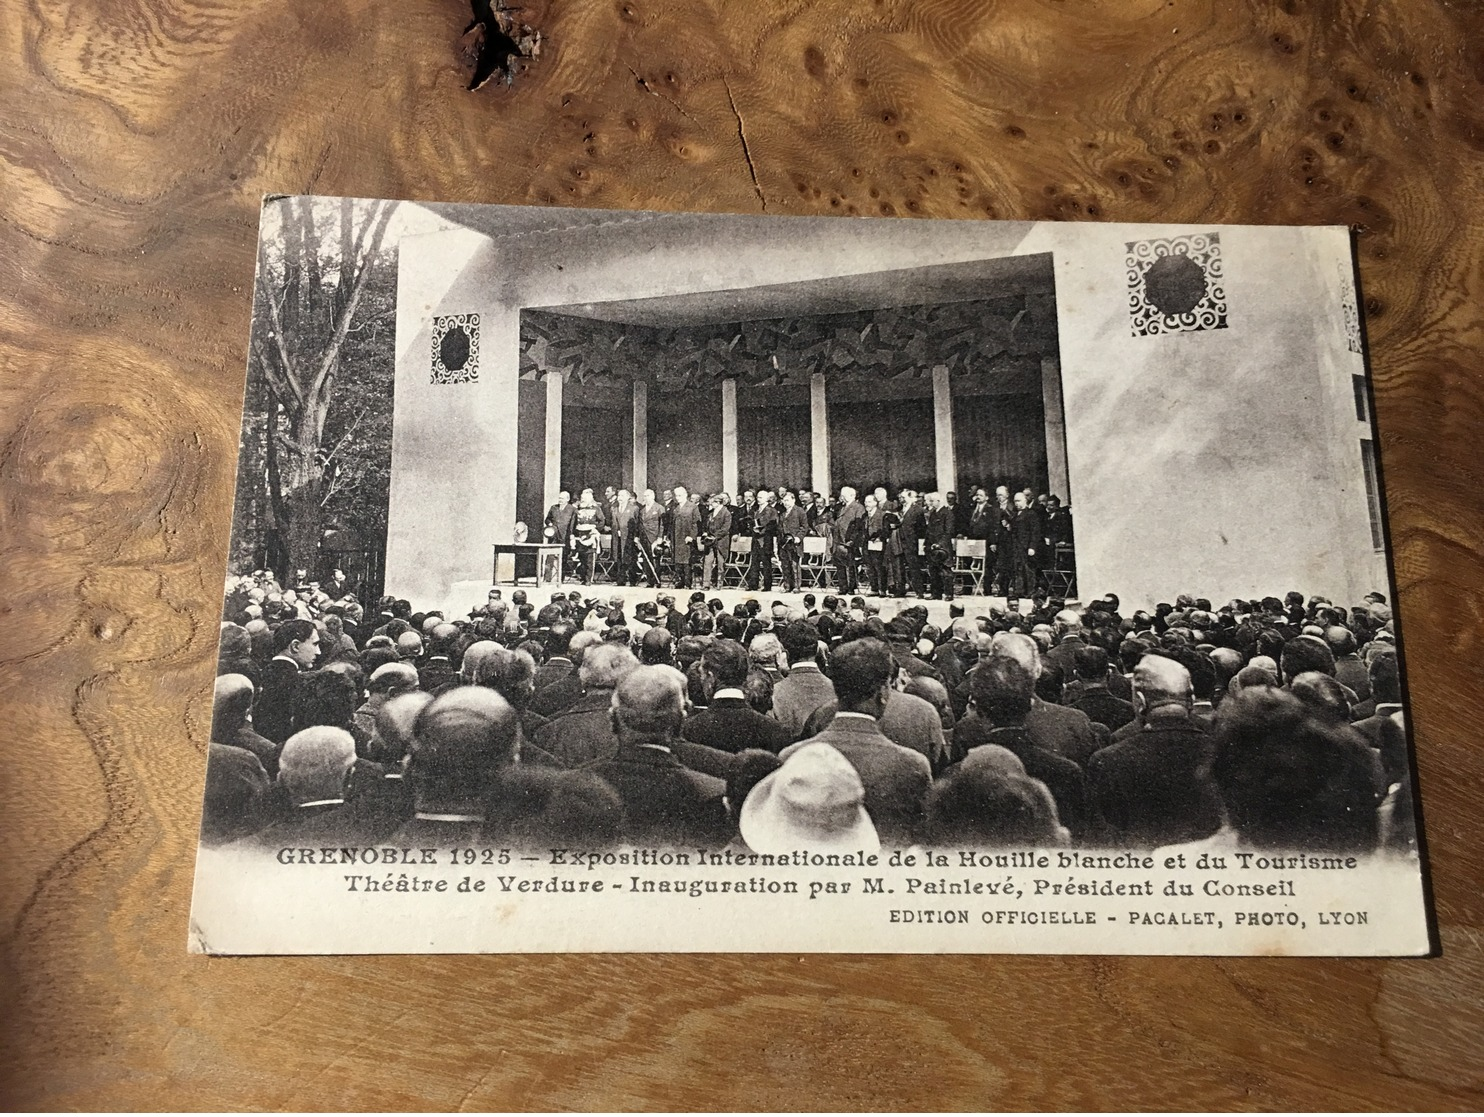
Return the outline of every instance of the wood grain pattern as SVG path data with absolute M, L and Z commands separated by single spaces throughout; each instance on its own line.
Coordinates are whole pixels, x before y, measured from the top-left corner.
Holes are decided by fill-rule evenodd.
M 1484 607 L 1484 465 L 1484 17 L 1464 3 L 901 0 L 529 0 L 522 18 L 543 32 L 542 58 L 512 86 L 466 92 L 458 40 L 469 11 L 459 0 L 377 4 L 347 0 L 0 0 L 0 698 L 5 714 L 0 905 L 4 1105 L 21 1107 L 352 1108 L 1470 1107 L 1484 1105 L 1484 903 L 1477 805 L 1484 778 L 1477 728 Z M 825 214 L 1351 224 L 1357 231 L 1444 957 L 1422 962 L 995 958 L 725 957 L 206 959 L 183 952 L 242 385 L 259 195 L 306 192 L 454 200 Z M 1280 514 L 1302 515 L 1307 493 L 1273 493 Z

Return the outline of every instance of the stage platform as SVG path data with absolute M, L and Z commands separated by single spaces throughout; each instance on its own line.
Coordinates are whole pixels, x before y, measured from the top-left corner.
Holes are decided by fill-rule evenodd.
M 950 605 L 962 606 L 964 616 L 971 618 L 989 614 L 992 607 L 1004 608 L 1008 602 L 1002 597 L 960 595 L 951 602 L 931 599 L 879 597 L 861 593 L 868 606 L 879 607 L 879 617 L 889 620 L 902 610 L 912 605 L 926 605 L 930 623 L 943 627 L 950 623 Z M 666 594 L 674 597 L 678 608 L 684 609 L 694 589 L 658 588 L 617 586 L 603 581 L 585 585 L 580 582 L 564 582 L 560 588 L 562 593 L 581 592 L 585 597 L 606 602 L 613 597 L 623 598 L 626 615 L 631 616 L 634 604 Z M 766 612 L 776 600 L 792 607 L 803 609 L 805 592 L 813 593 L 817 606 L 834 590 L 816 589 L 794 593 L 736 588 L 704 590 L 707 601 L 718 597 L 730 612 L 738 603 L 755 598 Z M 551 586 L 538 589 L 526 587 L 528 601 L 538 606 L 549 602 L 558 587 Z M 501 587 L 508 600 L 510 587 Z M 1076 603 L 1068 602 L 1069 607 L 1076 607 Z

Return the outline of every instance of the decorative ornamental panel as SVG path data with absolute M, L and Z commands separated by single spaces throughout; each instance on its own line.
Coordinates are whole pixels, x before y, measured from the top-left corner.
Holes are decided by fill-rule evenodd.
M 1131 330 L 1135 337 L 1228 328 L 1219 232 L 1126 242 Z
M 1360 319 L 1357 302 L 1358 296 L 1353 273 L 1347 261 L 1337 265 L 1347 346 L 1350 352 L 1359 354 L 1363 351 Z
M 477 313 L 459 315 L 437 316 L 433 319 L 432 340 L 431 383 L 436 384 L 462 384 L 478 382 L 480 318 Z

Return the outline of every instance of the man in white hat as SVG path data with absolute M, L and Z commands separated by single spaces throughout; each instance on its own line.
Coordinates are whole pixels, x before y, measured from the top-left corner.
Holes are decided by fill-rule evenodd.
M 760 781 L 746 797 L 739 817 L 740 834 L 750 849 L 758 853 L 777 854 L 796 850 L 876 853 L 880 849 L 879 837 L 864 804 L 866 790 L 855 768 L 837 749 L 821 742 L 800 746 L 780 768 Z

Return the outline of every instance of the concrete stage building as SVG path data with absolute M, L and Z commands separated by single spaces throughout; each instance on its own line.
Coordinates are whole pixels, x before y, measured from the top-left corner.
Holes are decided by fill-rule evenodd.
M 430 205 L 440 231 L 404 233 L 398 243 L 397 354 L 386 592 L 462 612 L 485 599 L 493 542 L 509 542 L 519 519 L 538 537 L 541 518 L 561 487 L 739 490 L 783 483 L 834 493 L 841 484 L 955 490 L 1003 481 L 1058 495 L 1075 510 L 1077 580 L 1084 596 L 1116 591 L 1133 608 L 1189 592 L 1218 601 L 1297 589 L 1349 604 L 1387 584 L 1374 446 L 1347 231 L 1337 228 L 1132 226 L 696 215 Z

